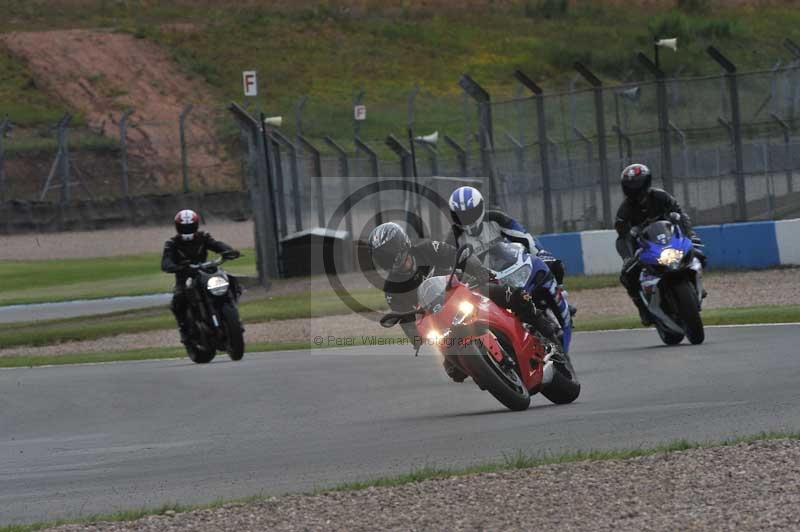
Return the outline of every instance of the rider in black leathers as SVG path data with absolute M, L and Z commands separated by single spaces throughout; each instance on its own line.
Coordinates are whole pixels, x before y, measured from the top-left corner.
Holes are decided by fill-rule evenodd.
M 623 261 L 623 265 L 620 280 L 639 311 L 641 321 L 645 325 L 651 325 L 652 321 L 645 305 L 639 296 L 640 287 L 639 278 L 642 267 L 634 257 L 638 246 L 636 235 L 639 228 L 647 220 L 659 218 L 671 220 L 678 224 L 683 232 L 692 239 L 701 261 L 705 262 L 705 257 L 699 249 L 703 246 L 699 238 L 693 230 L 689 216 L 684 213 L 676 199 L 664 190 L 651 187 L 652 175 L 648 167 L 642 164 L 632 164 L 624 169 L 621 176 L 621 184 L 625 198 L 618 210 L 615 221 L 615 228 L 618 234 L 616 249 Z
M 162 255 L 161 268 L 163 272 L 175 274 L 175 284 L 171 308 L 179 328 L 182 343 L 186 343 L 188 335 L 188 325 L 186 321 L 186 317 L 188 302 L 186 284 L 187 279 L 191 277 L 190 265 L 204 263 L 207 259 L 209 250 L 220 254 L 227 259 L 235 259 L 241 254 L 229 245 L 214 239 L 209 233 L 198 231 L 199 217 L 196 212 L 189 210 L 182 210 L 175 217 L 176 235 L 165 242 Z

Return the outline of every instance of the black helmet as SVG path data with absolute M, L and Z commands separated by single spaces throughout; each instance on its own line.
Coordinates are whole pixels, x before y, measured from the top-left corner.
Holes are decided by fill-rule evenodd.
M 632 200 L 638 200 L 644 197 L 649 190 L 652 182 L 652 174 L 649 168 L 642 164 L 636 163 L 628 166 L 622 171 L 621 178 L 621 187 L 626 197 Z
M 397 223 L 389 222 L 377 226 L 371 233 L 369 237 L 368 244 L 370 255 L 374 264 L 379 268 L 386 271 L 392 271 L 399 267 L 407 258 L 411 245 L 411 240 L 404 230 Z

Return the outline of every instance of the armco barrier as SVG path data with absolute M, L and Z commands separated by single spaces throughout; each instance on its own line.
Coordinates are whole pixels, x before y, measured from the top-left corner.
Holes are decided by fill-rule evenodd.
M 702 226 L 695 229 L 704 242 L 709 259 L 708 268 L 744 269 L 774 267 L 780 265 L 800 265 L 800 219 Z M 543 246 L 564 261 L 569 275 L 618 274 L 622 263 L 615 249 L 616 232 L 612 230 L 543 235 L 539 238 Z

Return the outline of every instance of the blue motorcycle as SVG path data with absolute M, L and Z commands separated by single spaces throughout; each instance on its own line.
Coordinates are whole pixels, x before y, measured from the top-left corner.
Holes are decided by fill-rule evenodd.
M 686 337 L 693 345 L 702 343 L 705 337 L 703 324 L 700 313 L 705 292 L 702 279 L 704 257 L 700 251 L 696 250 L 691 239 L 685 235 L 679 226 L 671 221 L 659 220 L 649 220 L 631 232 L 638 240 L 639 247 L 635 256 L 642 268 L 640 275 L 640 295 L 652 317 L 659 336 L 666 345 L 676 345 Z

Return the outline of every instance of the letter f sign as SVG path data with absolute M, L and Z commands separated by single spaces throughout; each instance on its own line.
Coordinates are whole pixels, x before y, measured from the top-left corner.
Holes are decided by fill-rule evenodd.
M 258 92 L 256 71 L 243 71 L 243 81 L 244 95 L 249 97 L 252 96 L 257 96 Z

